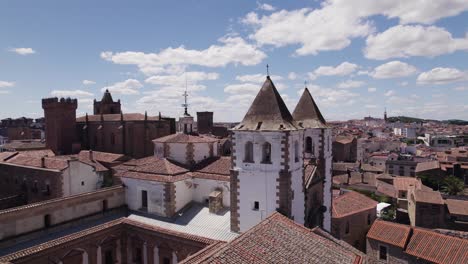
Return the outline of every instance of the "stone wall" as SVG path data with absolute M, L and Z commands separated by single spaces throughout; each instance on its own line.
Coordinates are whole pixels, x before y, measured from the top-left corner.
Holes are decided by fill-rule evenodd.
M 35 203 L 0 211 L 0 240 L 24 234 L 84 217 L 110 209 L 119 207 L 125 205 L 125 192 L 123 186 L 115 186 L 93 192 L 87 193 Z

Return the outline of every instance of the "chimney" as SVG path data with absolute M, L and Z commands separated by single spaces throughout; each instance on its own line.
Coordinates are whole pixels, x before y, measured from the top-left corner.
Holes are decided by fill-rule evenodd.
M 45 168 L 45 157 L 41 157 L 41 168 Z
M 94 160 L 93 153 L 93 152 L 90 148 L 89 153 L 89 160 L 93 161 Z

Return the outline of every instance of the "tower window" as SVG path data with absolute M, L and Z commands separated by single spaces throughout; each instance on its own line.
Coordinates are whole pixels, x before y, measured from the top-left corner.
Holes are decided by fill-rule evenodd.
M 310 153 L 312 153 L 313 146 L 312 139 L 311 137 L 306 137 L 306 148 L 305 152 Z
M 370 225 L 371 223 L 371 217 L 369 213 L 367 216 L 367 224 Z
M 253 143 L 249 141 L 245 145 L 245 153 L 244 162 L 247 162 L 252 163 L 253 161 Z
M 345 234 L 349 234 L 350 228 L 349 222 L 346 222 L 345 233 Z
M 259 201 L 254 201 L 254 203 L 253 210 L 258 211 L 259 209 Z
M 298 141 L 295 141 L 294 146 L 294 154 L 295 162 L 298 162 L 299 160 L 299 146 Z
M 271 163 L 271 144 L 267 142 L 266 141 L 263 145 L 262 150 L 262 163 Z

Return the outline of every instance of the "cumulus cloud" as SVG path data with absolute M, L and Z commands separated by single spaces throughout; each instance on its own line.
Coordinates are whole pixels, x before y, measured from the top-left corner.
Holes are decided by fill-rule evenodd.
M 437 67 L 429 71 L 421 73 L 417 78 L 417 84 L 443 84 L 468 80 L 468 72 L 464 72 L 459 70 L 455 68 L 447 68 Z
M 258 9 L 266 11 L 275 11 L 276 9 L 276 8 L 269 4 L 265 3 L 262 4 L 257 2 Z
M 368 90 L 368 92 L 376 92 L 377 89 L 374 87 L 369 87 Z
M 387 97 L 392 96 L 396 93 L 395 92 L 394 90 L 389 90 L 383 94 Z
M 414 56 L 433 57 L 448 53 L 452 53 L 458 50 L 468 50 L 468 35 L 464 38 L 453 38 L 451 33 L 442 28 L 434 26 L 427 27 L 419 25 L 398 25 L 388 29 L 384 32 L 369 36 L 366 41 L 366 45 L 364 52 L 366 58 L 382 60 L 392 58 L 404 58 Z
M 399 61 L 391 61 L 389 62 L 381 65 L 375 68 L 373 72 L 372 71 L 369 75 L 376 79 L 380 79 L 397 78 L 409 76 L 414 74 L 417 72 L 417 68 L 413 66 L 403 62 Z
M 338 88 L 346 89 L 351 88 L 357 88 L 362 86 L 366 83 L 362 81 L 348 80 L 343 82 L 342 82 L 338 84 Z
M 13 48 L 11 49 L 10 50 L 10 51 L 16 53 L 20 55 L 30 55 L 36 53 L 36 51 L 31 48 Z
M 249 93 L 249 96 L 252 96 L 251 93 L 257 93 L 260 89 L 259 85 L 258 84 L 250 83 L 244 83 L 240 84 L 234 84 L 228 85 L 224 88 L 224 92 L 232 94 L 242 94 Z
M 295 72 L 290 72 L 288 75 L 288 79 L 291 80 L 296 80 L 298 76 L 297 75 Z
M 468 91 L 468 86 L 458 86 L 460 87 L 455 87 L 454 90 L 457 91 Z
M 89 85 L 96 84 L 96 82 L 91 80 L 84 80 L 81 82 L 85 85 Z
M 259 63 L 267 56 L 264 52 L 260 50 L 254 45 L 248 43 L 240 37 L 234 37 L 230 36 L 219 39 L 220 45 L 213 45 L 203 50 L 187 49 L 183 46 L 175 48 L 169 47 L 157 53 L 148 53 L 132 51 L 114 53 L 110 51 L 101 52 L 101 58 L 117 64 L 131 65 L 135 65 L 145 74 L 149 75 L 153 74 L 170 73 L 170 74 L 183 72 L 185 66 L 192 65 L 210 67 L 221 67 L 229 64 L 251 66 Z
M 330 106 L 334 106 L 347 104 L 350 105 L 355 103 L 355 98 L 359 96 L 359 94 L 351 92 L 348 90 L 341 90 L 337 89 L 325 88 L 315 85 L 309 85 L 308 88 L 310 92 L 316 101 L 318 101 L 321 105 L 329 107 Z M 299 89 L 297 93 L 298 96 L 301 96 L 303 92 L 303 89 Z
M 356 64 L 354 64 L 346 61 L 335 67 L 331 66 L 321 66 L 319 67 L 313 72 L 315 76 L 322 76 L 320 75 L 329 76 L 343 76 L 348 75 L 354 72 L 359 66 Z
M 85 91 L 81 90 L 77 89 L 79 90 L 53 90 L 51 93 L 52 96 L 59 97 L 82 98 L 95 96 L 93 95 L 95 94 Z
M 139 94 L 139 89 L 144 86 L 137 80 L 133 79 L 128 79 L 126 80 L 121 82 L 117 82 L 112 85 L 101 88 L 101 92 L 105 92 L 107 90 L 114 94 L 121 94 L 126 95 Z
M 200 81 L 211 80 L 215 80 L 219 78 L 219 74 L 212 72 L 211 73 L 196 71 L 191 72 L 187 72 L 183 74 L 173 75 L 158 75 L 149 77 L 144 81 L 147 83 L 168 86 L 180 86 L 185 87 L 186 82 L 191 85 L 194 85 Z
M 247 75 L 239 75 L 235 77 L 235 79 L 241 82 L 264 83 L 266 77 L 265 76 L 264 74 L 249 74 Z M 274 81 L 278 81 L 283 80 L 283 77 L 276 75 L 271 75 L 270 78 Z
M 321 51 L 340 50 L 348 46 L 353 38 L 365 37 L 375 31 L 373 23 L 369 18 L 376 15 L 382 15 L 388 18 L 398 18 L 401 24 L 416 23 L 431 24 L 440 19 L 446 17 L 455 16 L 468 9 L 467 1 L 455 0 L 416 0 L 412 1 L 400 0 L 358 0 L 354 1 L 340 0 L 329 0 L 323 2 L 318 9 L 305 8 L 296 10 L 281 10 L 268 15 L 261 16 L 253 12 L 249 13 L 243 18 L 242 22 L 252 27 L 253 31 L 250 37 L 255 40 L 261 45 L 272 45 L 278 47 L 289 45 L 301 45 L 296 51 L 296 55 L 303 55 L 316 54 Z
M 16 84 L 14 82 L 2 81 L 0 81 L 0 88 L 5 88 L 12 87 Z

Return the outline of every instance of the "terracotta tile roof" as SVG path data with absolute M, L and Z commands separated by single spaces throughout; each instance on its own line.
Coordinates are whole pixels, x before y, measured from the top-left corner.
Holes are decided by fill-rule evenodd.
M 177 134 L 173 134 L 155 139 L 154 138 L 153 142 L 160 143 L 209 143 L 218 142 L 219 140 L 215 138 L 207 136 L 200 136 L 181 133 L 175 133 Z
M 443 200 L 439 191 L 434 191 L 418 190 L 414 190 L 414 197 L 416 201 L 416 202 L 420 202 L 432 204 L 444 204 L 444 200 Z
M 16 140 L 1 146 L 5 149 L 14 150 L 35 150 L 46 149 L 45 142 L 43 142 L 36 140 Z
M 354 191 L 350 191 L 338 197 L 333 199 L 332 204 L 332 218 L 339 218 L 347 216 L 364 211 L 372 209 L 376 209 L 378 202 L 374 201 L 366 196 Z
M 354 139 L 354 137 L 339 136 L 335 138 L 334 142 L 336 142 L 342 144 L 347 144 L 351 143 Z
M 406 253 L 419 258 L 436 263 L 451 264 L 468 263 L 468 240 L 458 238 L 419 228 L 413 228 L 413 233 L 409 241 L 406 249 Z
M 404 247 L 410 235 L 411 229 L 409 226 L 380 220 L 376 220 L 371 227 L 367 234 L 367 237 L 372 239 L 377 240 L 402 248 Z
M 115 176 L 120 177 L 126 178 L 130 178 L 154 181 L 167 182 L 173 182 L 183 180 L 191 177 L 189 170 L 184 167 L 180 164 L 165 158 L 161 159 L 151 156 L 137 160 L 132 160 L 114 168 L 116 171 Z
M 2 162 L 9 159 L 10 158 L 18 154 L 20 152 L 12 152 L 6 151 L 8 152 L 0 152 L 0 162 Z
M 430 161 L 426 162 L 421 162 L 416 165 L 415 172 L 420 172 L 429 170 L 438 169 L 440 168 L 439 162 L 437 161 Z
M 23 154 L 19 154 L 7 160 L 6 162 L 13 165 L 27 166 L 41 168 L 42 166 L 42 162 L 40 157 L 35 157 Z M 44 169 L 62 170 L 66 169 L 68 166 L 67 160 L 53 157 L 44 157 L 45 165 Z
M 466 200 L 460 200 L 450 199 L 446 199 L 445 202 L 447 204 L 448 210 L 450 214 L 468 216 L 468 201 Z
M 397 191 L 393 185 L 381 181 L 377 181 L 376 185 L 377 189 L 377 192 L 388 196 L 394 198 L 398 197 L 397 196 Z
M 382 173 L 384 170 L 380 168 L 373 166 L 369 164 L 362 164 L 361 166 L 361 170 L 362 170 L 366 172 L 371 172 Z
M 111 163 L 118 161 L 123 161 L 127 160 L 127 157 L 123 154 L 119 154 L 104 152 L 96 151 L 92 151 L 92 155 L 93 159 L 100 162 Z M 89 159 L 89 150 L 82 150 L 78 155 L 79 158 L 88 159 Z
M 123 222 L 124 218 L 119 219 L 115 220 L 87 229 L 68 235 L 37 245 L 32 247 L 17 251 L 11 254 L 1 257 L 0 260 L 1 261 L 7 262 L 38 253 L 45 250 L 62 245 L 65 243 L 77 240 L 82 239 L 87 236 L 102 231 L 111 227 L 119 225 Z
M 251 130 L 258 131 L 271 130 L 275 131 L 282 130 L 297 130 L 293 118 L 287 107 L 269 76 L 268 75 L 261 88 L 243 119 L 233 130 Z
M 353 169 L 357 167 L 357 164 L 355 163 L 336 162 L 335 162 L 332 165 L 332 169 L 336 171 L 346 171 L 348 169 Z
M 123 114 L 123 117 L 124 121 L 143 121 L 145 120 L 145 116 L 144 114 L 136 113 L 129 113 L 127 114 Z M 104 121 L 121 121 L 121 114 L 103 114 L 102 116 Z M 88 115 L 88 121 L 91 122 L 101 122 L 101 115 Z M 148 120 L 153 121 L 158 121 L 160 117 L 156 116 L 148 116 Z M 86 117 L 87 116 L 77 117 L 76 122 L 84 122 L 86 121 Z
M 195 170 L 196 172 L 213 174 L 226 175 L 230 176 L 231 162 L 231 157 L 221 156 L 222 157 L 211 158 L 204 161 L 203 161 L 197 165 Z
M 399 190 L 406 191 L 412 186 L 416 189 L 420 189 L 422 184 L 420 179 L 412 177 L 401 177 L 399 176 L 394 178 L 393 183 L 395 189 L 399 191 Z
M 28 150 L 20 151 L 20 153 L 26 155 L 34 157 L 46 157 L 44 156 L 50 157 L 54 157 L 55 155 L 55 154 L 52 150 L 48 149 L 43 149 L 45 150 Z
M 188 257 L 180 262 L 179 263 L 179 264 L 190 263 L 198 263 L 213 254 L 226 244 L 227 243 L 223 241 L 219 241 L 217 242 L 207 246 L 203 249 Z
M 183 263 L 325 263 L 361 263 L 363 256 L 356 251 L 344 246 L 335 239 L 329 238 L 318 234 L 311 230 L 304 227 L 285 217 L 278 213 L 275 213 L 232 241 L 226 244 L 217 250 L 213 250 L 210 254 L 199 256 L 195 259 L 189 259 Z

